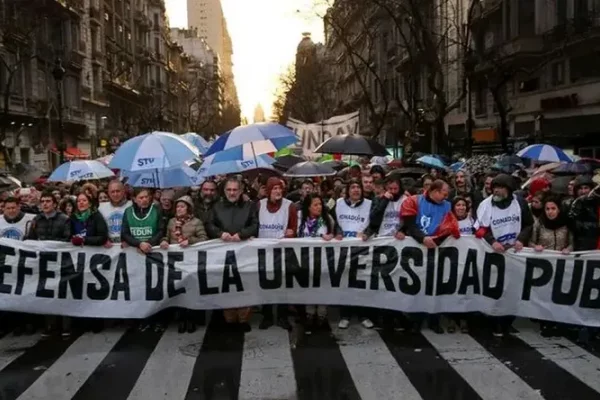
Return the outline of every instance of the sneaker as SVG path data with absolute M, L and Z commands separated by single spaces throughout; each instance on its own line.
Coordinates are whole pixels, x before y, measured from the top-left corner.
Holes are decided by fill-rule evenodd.
M 370 319 L 366 318 L 364 319 L 363 319 L 361 323 L 364 328 L 368 329 L 372 329 L 374 326 L 373 322 Z
M 460 327 L 461 333 L 466 334 L 470 333 L 469 332 L 469 329 L 468 324 L 465 320 L 461 320 L 460 323 Z
M 350 321 L 348 319 L 344 319 L 344 318 L 340 320 L 338 324 L 338 328 L 342 329 L 346 329 L 349 327 Z
M 504 337 L 504 330 L 501 325 L 500 326 L 499 324 L 494 327 L 493 332 L 492 332 L 494 337 L 500 338 Z
M 447 329 L 448 333 L 455 333 L 457 328 L 456 322 L 452 319 L 448 321 L 448 324 Z

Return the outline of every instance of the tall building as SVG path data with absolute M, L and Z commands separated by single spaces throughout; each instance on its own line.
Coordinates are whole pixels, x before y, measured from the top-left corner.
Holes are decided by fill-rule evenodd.
M 257 104 L 256 108 L 255 106 L 253 121 L 255 123 L 265 122 L 266 121 L 265 114 L 263 108 L 261 104 Z
M 232 43 L 227 26 L 220 0 L 187 0 L 188 20 L 188 28 L 192 29 L 196 29 L 200 38 L 204 39 L 211 49 L 217 53 L 220 59 L 225 87 L 224 93 L 226 101 L 238 104 L 237 93 L 234 82 L 232 55 L 233 51 Z

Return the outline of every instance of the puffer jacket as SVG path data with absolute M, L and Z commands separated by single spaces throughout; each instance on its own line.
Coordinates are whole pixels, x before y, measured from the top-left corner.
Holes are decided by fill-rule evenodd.
M 569 215 L 570 227 L 574 236 L 574 251 L 585 251 L 598 249 L 598 238 L 600 234 L 599 214 L 600 198 L 593 194 L 578 198 L 572 203 Z
M 205 241 L 208 239 L 204 226 L 203 222 L 199 219 L 194 217 L 188 221 L 182 226 L 181 233 L 184 238 L 187 239 L 190 245 L 200 242 Z M 177 244 L 178 242 L 177 237 L 175 233 L 176 222 L 176 218 L 171 218 L 168 223 L 167 228 L 167 236 L 162 240 L 172 244 Z
M 71 237 L 71 225 L 69 219 L 64 213 L 56 212 L 50 217 L 48 217 L 44 214 L 39 214 L 34 218 L 30 229 L 26 238 L 28 240 L 40 240 L 63 241 L 70 241 Z
M 215 204 L 209 222 L 204 225 L 210 239 L 215 239 L 219 238 L 226 232 L 232 235 L 239 234 L 240 239 L 244 240 L 257 236 L 259 227 L 258 216 L 258 210 L 255 203 L 241 199 L 233 203 L 224 198 Z
M 566 225 L 555 229 L 546 228 L 539 220 L 534 223 L 531 240 L 529 242 L 529 246 L 533 247 L 537 245 L 542 245 L 545 249 L 552 250 L 561 251 L 564 249 L 573 250 L 573 236 Z

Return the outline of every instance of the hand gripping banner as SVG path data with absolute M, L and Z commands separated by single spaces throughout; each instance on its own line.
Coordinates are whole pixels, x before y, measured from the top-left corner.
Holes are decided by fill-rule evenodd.
M 470 236 L 459 239 L 449 239 L 437 249 L 427 249 L 410 238 L 400 241 L 390 238 L 378 238 L 366 242 L 355 239 L 328 242 L 318 239 L 251 240 L 246 242 L 229 244 L 214 240 L 183 249 L 177 246 L 143 255 L 134 249 L 75 247 L 67 243 L 0 240 L 0 310 L 32 313 L 105 318 L 144 318 L 170 306 L 203 309 L 229 308 L 265 304 L 301 304 L 354 305 L 397 310 L 405 312 L 448 313 L 480 312 L 491 315 L 511 315 L 600 327 L 600 251 L 586 252 L 567 256 L 551 251 L 536 253 L 529 248 L 518 253 L 497 254 L 483 241 Z

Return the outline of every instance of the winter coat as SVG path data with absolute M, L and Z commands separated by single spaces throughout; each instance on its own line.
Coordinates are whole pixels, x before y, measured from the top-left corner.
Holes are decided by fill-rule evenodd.
M 190 245 L 208 240 L 208 237 L 205 230 L 203 222 L 195 217 L 188 221 L 182 226 L 181 233 L 184 238 L 187 239 Z M 179 244 L 175 232 L 177 218 L 171 218 L 168 223 L 166 233 L 166 237 L 162 240 L 172 244 Z
M 161 240 L 165 235 L 167 221 L 164 219 L 160 205 L 155 205 L 156 210 L 158 210 L 158 223 L 159 225 L 157 231 L 151 239 L 147 241 L 151 246 L 158 246 Z M 121 240 L 130 246 L 137 248 L 142 242 L 134 237 L 131 233 L 129 222 L 124 214 L 121 230 Z M 148 214 L 150 207 L 141 210 L 135 203 L 131 206 L 135 214 L 140 218 L 144 218 Z
M 210 220 L 212 211 L 216 202 L 206 203 L 200 198 L 194 203 L 194 208 L 195 216 L 201 220 L 205 224 Z
M 34 218 L 26 238 L 28 240 L 41 240 L 64 241 L 66 242 L 71 240 L 71 225 L 69 219 L 66 215 L 56 211 L 49 219 L 45 214 L 39 214 Z
M 600 233 L 599 212 L 600 202 L 600 198 L 594 195 L 589 196 L 583 196 L 575 200 L 572 204 L 569 213 L 569 217 L 570 227 L 574 237 L 574 250 L 579 251 L 597 250 Z
M 102 214 L 97 211 L 93 211 L 87 220 L 83 223 L 86 231 L 86 234 L 84 238 L 84 245 L 95 246 L 103 246 L 108 240 L 108 227 Z M 74 214 L 70 220 L 71 232 L 72 234 L 76 234 L 75 224 L 78 222 Z
M 259 227 L 258 216 L 258 210 L 255 203 L 250 201 L 245 201 L 240 198 L 237 202 L 233 203 L 224 198 L 215 204 L 209 222 L 204 225 L 208 234 L 209 238 L 215 239 L 219 238 L 226 232 L 232 235 L 239 234 L 240 238 L 244 240 L 257 236 Z
M 540 220 L 537 220 L 534 225 L 531 238 L 529 242 L 529 247 L 535 247 L 536 245 L 540 245 L 549 250 L 561 251 L 567 247 L 571 252 L 573 249 L 573 236 L 566 225 L 555 229 L 546 228 Z

